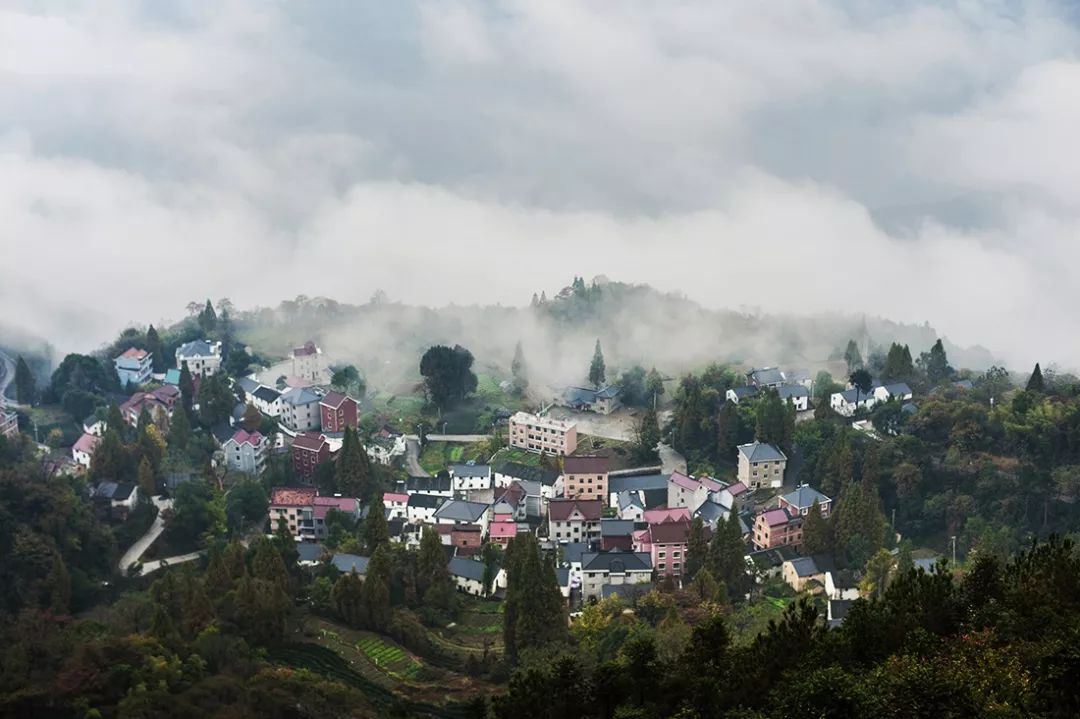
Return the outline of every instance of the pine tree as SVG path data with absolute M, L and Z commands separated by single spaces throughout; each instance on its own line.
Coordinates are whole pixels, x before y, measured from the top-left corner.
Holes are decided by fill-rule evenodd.
M 389 588 L 392 565 L 392 560 L 388 543 L 381 543 L 371 557 L 365 575 L 363 586 L 363 598 L 367 616 L 368 626 L 375 631 L 385 631 L 390 622 L 391 608 Z
M 197 577 L 193 569 L 193 564 L 184 564 L 179 585 L 180 604 L 179 609 L 179 625 L 182 636 L 189 641 L 194 639 L 200 632 L 212 624 L 216 617 L 216 612 L 207 592 L 203 580 Z
M 123 443 L 118 432 L 110 425 L 106 430 L 91 459 L 90 474 L 96 480 L 125 481 L 134 475 L 131 454 Z
M 17 359 L 14 379 L 17 401 L 21 404 L 32 406 L 36 400 L 36 382 L 30 369 L 24 358 L 20 355 Z
M 190 371 L 187 361 L 182 361 L 178 386 L 181 392 L 182 405 L 190 420 L 193 409 L 195 398 L 195 391 L 194 380 Z
M 832 545 L 831 528 L 827 519 L 822 516 L 820 503 L 815 499 L 803 522 L 803 553 L 809 555 L 827 553 L 832 551 Z
M 216 544 L 210 548 L 209 560 L 204 577 L 207 591 L 215 597 L 222 597 L 233 588 L 233 579 L 225 562 L 222 547 Z
M 606 366 L 599 339 L 597 338 L 593 357 L 590 366 L 588 378 L 589 382 L 598 389 L 603 386 L 606 380 Z
M 708 558 L 706 565 L 717 579 L 723 582 L 733 597 L 741 598 L 750 590 L 750 579 L 745 561 L 746 547 L 738 517 L 735 512 L 731 512 L 727 520 L 719 522 L 709 547 Z
M 333 587 L 332 594 L 335 607 L 341 619 L 350 627 L 357 628 L 364 626 L 366 619 L 366 613 L 364 603 L 364 582 L 354 571 L 340 575 Z
M 513 538 L 509 544 L 519 543 L 513 556 L 514 570 L 512 577 L 508 575 L 507 601 L 514 601 L 513 660 L 524 650 L 546 648 L 549 644 L 565 640 L 566 622 L 563 612 L 564 605 L 556 582 L 553 562 L 542 560 L 536 538 L 530 533 Z M 511 593 L 510 581 L 516 583 Z M 507 656 L 511 657 L 509 646 Z
M 126 442 L 128 438 L 130 428 L 125 419 L 118 406 L 113 404 L 107 409 L 106 424 L 106 429 L 114 430 L 122 442 Z
M 633 450 L 635 461 L 643 464 L 658 460 L 657 446 L 661 440 L 661 434 L 657 414 L 650 404 L 642 414 L 635 432 L 635 442 Z
M 241 425 L 245 431 L 250 433 L 256 431 L 261 427 L 263 418 L 258 409 L 253 404 L 248 403 L 241 421 Z
M 847 367 L 848 375 L 863 366 L 863 359 L 856 343 L 853 339 L 850 338 L 844 353 L 844 357 Z
M 339 492 L 346 496 L 359 498 L 366 503 L 371 502 L 377 492 L 369 457 L 361 444 L 356 430 L 348 426 L 344 433 L 343 442 L 335 466 L 335 480 Z
M 148 498 L 157 495 L 157 484 L 155 474 L 148 457 L 143 457 L 139 463 L 137 473 L 137 479 L 139 490 Z
M 207 299 L 204 307 L 198 317 L 199 324 L 204 333 L 210 334 L 216 329 L 217 323 L 217 315 L 210 300 Z
M 142 404 L 137 420 L 136 431 L 136 436 L 139 436 L 146 428 L 152 424 L 153 419 L 146 405 Z
M 169 444 L 170 448 L 182 451 L 186 449 L 191 437 L 191 427 L 187 412 L 182 406 L 175 409 L 172 420 L 169 435 Z
M 152 366 L 154 373 L 162 373 L 166 371 L 166 365 L 162 343 L 159 334 L 152 324 L 148 328 L 145 342 L 147 351 L 151 353 Z
M 511 372 L 513 379 L 513 387 L 515 392 L 520 395 L 524 394 L 529 386 L 528 367 L 524 357 L 522 343 L 518 341 L 515 348 L 515 351 L 511 366 Z
M 228 575 L 234 583 L 247 575 L 246 551 L 243 545 L 238 541 L 235 540 L 228 543 L 225 548 L 222 555 L 222 560 Z
M 72 590 L 71 579 L 63 559 L 58 552 L 53 555 L 53 563 L 46 581 L 46 586 L 48 587 L 50 608 L 54 614 L 66 614 L 70 611 Z
M 417 592 L 423 597 L 431 587 L 450 579 L 442 543 L 436 531 L 430 526 L 424 526 L 417 559 Z
M 687 537 L 687 546 L 683 578 L 684 582 L 693 580 L 705 564 L 708 558 L 708 542 L 706 538 L 704 524 L 701 516 L 696 516 L 691 523 Z
M 373 556 L 378 548 L 388 543 L 389 539 L 389 533 L 387 521 L 385 515 L 385 506 L 381 498 L 376 501 L 371 501 L 364 525 L 363 533 L 365 545 L 369 555 Z
M 663 378 L 654 366 L 649 372 L 647 376 L 645 385 L 646 389 L 646 393 L 650 402 L 654 402 L 664 395 L 665 391 Z
M 734 460 L 741 433 L 742 422 L 737 405 L 726 399 L 721 405 L 717 415 L 717 453 L 719 458 L 726 461 Z
M 1040 365 L 1037 362 L 1025 388 L 1027 391 L 1042 392 L 1045 390 L 1044 380 Z
M 759 442 L 776 445 L 787 449 L 790 436 L 787 426 L 788 422 L 784 401 L 780 399 L 778 393 L 773 390 L 766 390 L 755 406 L 755 439 Z
M 952 368 L 949 366 L 947 356 L 943 346 L 942 340 L 938 339 L 931 348 L 929 352 L 922 355 L 920 359 L 924 367 L 928 380 L 932 386 L 936 386 L 949 379 L 952 373 Z
M 287 592 L 290 590 L 291 582 L 288 572 L 279 552 L 273 541 L 261 535 L 254 543 L 254 553 L 252 559 L 251 575 L 255 578 L 269 582 Z
M 723 596 L 721 591 L 722 586 L 707 568 L 703 568 L 694 575 L 690 584 L 690 589 L 700 602 L 715 602 L 726 603 L 726 596 Z M 722 596 L 724 601 L 720 601 Z

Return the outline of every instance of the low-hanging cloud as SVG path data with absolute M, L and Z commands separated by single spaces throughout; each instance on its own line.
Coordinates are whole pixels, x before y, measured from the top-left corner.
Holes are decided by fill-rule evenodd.
M 98 344 L 125 324 L 177 316 L 190 299 L 229 296 L 239 305 L 270 305 L 302 293 L 362 302 L 378 287 L 409 303 L 525 303 L 537 289 L 557 290 L 573 276 L 600 274 L 677 291 L 710 306 L 755 306 L 771 312 L 852 311 L 932 324 L 959 344 L 985 344 L 1013 364 L 1050 360 L 1080 365 L 1080 319 L 1070 310 L 1080 299 L 1080 173 L 1072 136 L 1080 123 L 1080 32 L 1064 5 L 908 2 L 875 8 L 838 1 L 611 3 L 411 1 L 284 6 L 237 0 L 224 3 L 91 3 L 50 12 L 30 3 L 0 10 L 0 303 L 4 323 L 34 329 L 64 349 Z

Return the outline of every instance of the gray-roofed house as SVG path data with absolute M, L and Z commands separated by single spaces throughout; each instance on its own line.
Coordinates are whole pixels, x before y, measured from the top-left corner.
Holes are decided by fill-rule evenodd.
M 774 445 L 758 442 L 739 445 L 738 476 L 739 480 L 748 487 L 754 489 L 762 487 L 778 488 L 783 486 L 784 476 L 787 460 L 787 456 Z
M 608 482 L 609 506 L 617 507 L 617 494 L 624 491 L 641 492 L 659 491 L 663 497 L 661 503 L 666 502 L 668 482 L 671 474 L 625 475 L 619 475 L 613 476 L 609 474 Z M 649 505 L 646 497 L 646 509 L 654 505 Z
M 748 383 L 759 388 L 768 387 L 776 388 L 781 386 L 785 381 L 784 373 L 778 368 L 774 367 L 765 367 L 767 368 L 754 369 L 747 373 L 747 379 Z
M 601 595 L 603 599 L 607 599 L 613 596 L 617 596 L 625 602 L 631 605 L 635 604 L 637 600 L 649 594 L 653 589 L 652 583 L 641 583 L 639 584 L 604 584 L 601 588 Z
M 806 411 L 809 406 L 809 400 L 810 392 L 805 386 L 797 384 L 786 384 L 777 388 L 777 392 L 780 399 L 785 402 L 791 401 L 797 411 Z
M 605 415 L 609 414 L 620 406 L 619 399 L 620 387 L 616 385 L 607 385 L 599 389 L 572 386 L 564 389 L 560 397 L 560 401 L 563 406 L 579 411 L 587 411 Z
M 600 526 L 601 549 L 605 551 L 618 550 L 626 551 L 633 548 L 634 521 L 621 519 L 601 519 Z
M 281 396 L 281 411 L 280 418 L 285 427 L 295 432 L 303 432 L 321 429 L 320 395 L 309 387 L 293 387 L 284 392 Z
M 441 472 L 436 476 L 429 476 L 425 477 L 411 476 L 405 481 L 404 492 L 410 495 L 419 493 L 424 494 L 436 495 L 449 498 L 453 496 L 453 486 L 452 481 L 447 473 Z
M 485 563 L 464 557 L 452 557 L 448 563 L 448 570 L 459 591 L 475 596 L 483 597 L 488 595 L 496 589 L 505 587 L 505 571 L 499 567 L 493 579 L 491 587 L 484 587 Z
M 308 541 L 301 541 L 295 543 L 298 555 L 298 563 L 302 566 L 313 566 L 319 564 L 322 560 L 326 552 L 325 548 L 321 543 Z
M 222 362 L 221 341 L 209 342 L 201 339 L 185 343 L 175 350 L 176 369 L 181 369 L 182 365 L 186 362 L 190 373 L 194 376 L 207 376 L 212 375 L 219 371 Z
M 490 465 L 470 462 L 463 464 L 454 464 L 449 467 L 449 472 L 453 485 L 454 496 L 459 498 L 479 502 L 489 503 L 494 500 L 493 483 Z
M 793 516 L 806 516 L 816 500 L 819 505 L 822 517 L 827 518 L 831 511 L 831 498 L 808 485 L 804 484 L 797 487 L 791 492 L 778 497 L 779 508 L 785 509 Z
M 900 382 L 881 385 L 873 389 L 873 393 L 877 402 L 885 402 L 890 400 L 907 401 L 912 399 L 913 395 L 911 388 L 905 383 Z
M 587 552 L 582 554 L 582 594 L 584 600 L 602 599 L 602 589 L 605 584 L 618 585 L 638 584 L 651 582 L 653 569 L 650 554 L 620 551 L 612 552 Z
M 436 511 L 443 502 L 453 501 L 443 496 L 420 493 L 408 494 L 408 501 L 406 507 L 406 517 L 409 523 L 416 524 L 424 524 L 432 522 Z
M 737 405 L 742 401 L 755 399 L 758 395 L 759 389 L 754 386 L 743 386 L 728 389 L 725 394 L 725 399 Z
M 827 623 L 830 628 L 835 628 L 842 625 L 854 600 L 838 599 L 829 599 L 827 607 Z
M 354 571 L 362 577 L 365 573 L 371 558 L 353 554 L 339 553 L 331 556 L 331 562 L 340 572 L 347 573 Z
M 784 562 L 782 569 L 782 575 L 786 583 L 797 592 L 802 592 L 810 581 L 816 580 L 824 584 L 824 571 L 818 567 L 813 557 L 807 556 L 802 556 Z
M 261 385 L 250 393 L 248 399 L 262 413 L 272 417 L 277 417 L 281 415 L 282 409 L 281 393 L 273 388 Z
M 846 417 L 853 416 L 858 409 L 871 409 L 878 400 L 872 390 L 869 394 L 853 388 L 832 393 L 830 397 L 830 407 L 839 414 Z
M 251 377 L 241 377 L 234 380 L 234 385 L 243 391 L 245 395 L 249 395 L 255 392 L 261 385 L 258 381 Z
M 451 499 L 443 502 L 434 513 L 433 522 L 440 524 L 472 524 L 479 525 L 483 534 L 486 536 L 490 519 L 489 505 L 484 503 L 472 502 L 464 500 Z
M 623 490 L 617 494 L 617 509 L 619 518 L 638 522 L 643 520 L 645 508 L 645 504 L 640 491 Z

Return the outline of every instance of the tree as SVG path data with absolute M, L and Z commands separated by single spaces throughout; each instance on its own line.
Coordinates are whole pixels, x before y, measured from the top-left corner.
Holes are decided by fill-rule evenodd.
M 863 361 L 857 345 L 853 339 L 850 338 L 844 353 L 844 359 L 847 366 L 847 370 L 849 374 L 862 367 Z
M 654 366 L 649 372 L 646 378 L 646 389 L 647 399 L 651 402 L 656 402 L 658 398 L 663 396 L 665 391 L 663 378 Z
M 263 418 L 261 413 L 253 404 L 248 403 L 241 421 L 241 425 L 244 430 L 250 433 L 257 431 L 262 426 Z
M 507 585 L 504 615 L 504 640 L 506 655 L 510 662 L 516 663 L 521 653 L 530 649 L 540 649 L 565 638 L 566 628 L 562 597 L 555 580 L 554 565 L 542 559 L 536 537 L 531 534 L 521 534 L 511 539 L 504 555 L 504 567 L 507 572 Z
M 920 362 L 931 386 L 937 386 L 951 377 L 953 370 L 949 365 L 946 353 L 941 339 L 938 339 L 927 353 L 923 353 L 920 357 Z
M 199 417 L 203 425 L 208 428 L 229 420 L 237 399 L 228 386 L 228 380 L 224 373 L 215 373 L 201 379 L 199 390 Z
M 370 503 L 368 513 L 364 523 L 363 533 L 365 545 L 369 554 L 373 556 L 377 549 L 389 542 L 389 532 L 385 512 L 385 506 L 381 498 Z
M 388 543 L 382 542 L 372 555 L 366 571 L 363 586 L 363 598 L 369 627 L 376 631 L 385 631 L 389 624 L 391 613 L 391 607 L 389 587 L 392 564 L 391 550 Z
M 424 378 L 426 392 L 433 403 L 441 409 L 447 409 L 474 392 L 477 386 L 477 377 L 471 370 L 474 360 L 473 355 L 466 349 L 457 344 L 453 349 L 439 344 L 428 349 L 423 356 L 420 363 L 420 373 Z
M 734 459 L 743 429 L 741 417 L 738 406 L 729 400 L 725 399 L 717 414 L 717 456 L 724 461 L 730 461 Z
M 606 367 L 599 338 L 595 345 L 594 354 L 591 362 L 588 376 L 588 380 L 592 385 L 598 389 L 605 383 Z
M 882 372 L 883 379 L 896 382 L 908 382 L 914 377 L 914 367 L 911 354 L 907 345 L 902 346 L 897 343 L 892 343 L 887 354 Z
M 1045 388 L 1043 375 L 1041 369 L 1040 364 L 1036 362 L 1036 364 L 1026 386 L 1026 391 L 1043 392 Z
M 362 398 L 366 393 L 366 383 L 355 366 L 351 365 L 346 365 L 334 371 L 331 378 L 331 385 L 338 390 L 349 393 L 358 398 Z
M 153 371 L 156 373 L 162 373 L 166 371 L 167 367 L 165 359 L 163 347 L 159 334 L 152 324 L 147 329 L 145 344 L 147 351 L 151 353 Z
M 91 459 L 90 474 L 97 481 L 107 480 L 112 481 L 127 481 L 135 477 L 135 464 L 131 453 L 120 437 L 120 433 L 109 426 L 99 442 Z
M 137 473 L 137 480 L 140 491 L 147 497 L 151 497 L 157 495 L 157 483 L 155 473 L 147 457 L 143 457 L 139 463 Z
M 203 308 L 198 317 L 198 322 L 200 327 L 204 333 L 209 334 L 216 329 L 218 321 L 217 315 L 210 300 L 207 299 Z
M 191 428 L 187 412 L 182 406 L 174 410 L 168 440 L 170 449 L 175 449 L 181 451 L 185 450 L 191 437 Z
M 481 559 L 484 564 L 484 571 L 482 584 L 484 596 L 487 596 L 492 590 L 502 557 L 501 546 L 492 542 L 488 542 L 484 546 L 481 552 Z
M 832 532 L 828 521 L 822 515 L 819 501 L 815 499 L 803 522 L 803 553 L 811 555 L 832 552 Z
M 332 596 L 335 607 L 340 618 L 350 627 L 359 628 L 365 625 L 366 613 L 364 602 L 364 582 L 354 570 L 339 576 L 333 587 Z
M 527 363 L 524 357 L 522 344 L 519 339 L 516 345 L 513 359 L 511 365 L 511 372 L 514 392 L 519 395 L 524 395 L 529 385 L 529 375 Z
M 417 560 L 417 591 L 421 596 L 425 596 L 430 588 L 439 584 L 450 580 L 443 546 L 437 532 L 429 525 L 424 525 Z
M 187 412 L 190 420 L 195 398 L 195 391 L 194 380 L 189 368 L 186 359 L 181 365 L 178 387 L 181 393 L 182 405 L 185 412 Z
M 646 391 L 646 371 L 642 366 L 636 365 L 621 373 L 618 379 L 619 391 L 619 398 L 624 405 L 632 407 L 654 407 L 653 396 Z
M 56 552 L 53 556 L 53 563 L 46 581 L 49 597 L 49 605 L 54 614 L 65 614 L 69 611 L 71 606 L 72 590 L 71 579 L 64 561 L 60 553 Z
M 766 389 L 755 405 L 755 439 L 760 442 L 777 445 L 785 449 L 790 449 L 792 436 L 794 428 L 793 417 L 789 421 L 787 408 L 775 390 Z
M 203 481 L 189 481 L 180 484 L 176 489 L 172 511 L 173 515 L 167 526 L 169 532 L 184 541 L 193 542 L 197 541 L 204 545 L 209 544 L 212 539 L 224 535 L 226 527 L 224 507 L 210 485 Z
M 247 522 L 263 524 L 267 515 L 268 499 L 266 491 L 259 479 L 245 477 L 230 489 L 226 498 L 225 509 L 228 528 L 233 531 L 241 529 Z M 329 516 L 326 521 L 329 525 Z
M 657 415 L 654 409 L 650 405 L 642 414 L 635 432 L 635 441 L 633 452 L 635 461 L 642 463 L 654 462 L 658 459 L 657 446 L 661 439 L 661 435 Z
M 872 389 L 873 379 L 868 370 L 862 369 L 857 369 L 850 375 L 849 380 L 850 384 L 856 389 L 856 407 L 861 397 L 867 397 Z
M 32 406 L 36 400 L 36 383 L 32 373 L 24 358 L 20 355 L 17 359 L 14 380 L 16 392 L 16 399 L 21 404 Z
M 879 549 L 870 559 L 866 565 L 863 578 L 860 582 L 860 590 L 861 596 L 871 599 L 882 597 L 888 585 L 893 566 L 893 557 L 886 549 Z
M 742 536 L 742 531 L 737 513 L 731 511 L 726 521 L 719 521 L 709 546 L 707 567 L 714 576 L 726 586 L 732 598 L 741 601 L 744 595 L 750 590 L 751 582 L 745 560 L 746 544 Z
M 359 498 L 366 504 L 376 499 L 381 500 L 381 496 L 377 497 L 379 488 L 372 468 L 370 458 L 361 443 L 356 428 L 346 427 L 341 448 L 334 469 L 334 477 L 338 491 L 346 496 Z
M 709 547 L 702 518 L 698 516 L 692 520 L 687 537 L 687 546 L 683 577 L 684 581 L 692 581 L 698 572 L 705 564 L 708 558 Z

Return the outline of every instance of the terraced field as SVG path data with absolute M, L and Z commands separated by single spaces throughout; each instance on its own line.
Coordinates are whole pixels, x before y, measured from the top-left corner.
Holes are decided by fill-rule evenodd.
M 356 647 L 366 655 L 377 668 L 397 678 L 404 679 L 413 679 L 422 667 L 421 663 L 396 646 L 391 646 L 375 636 L 371 636 L 359 642 Z

